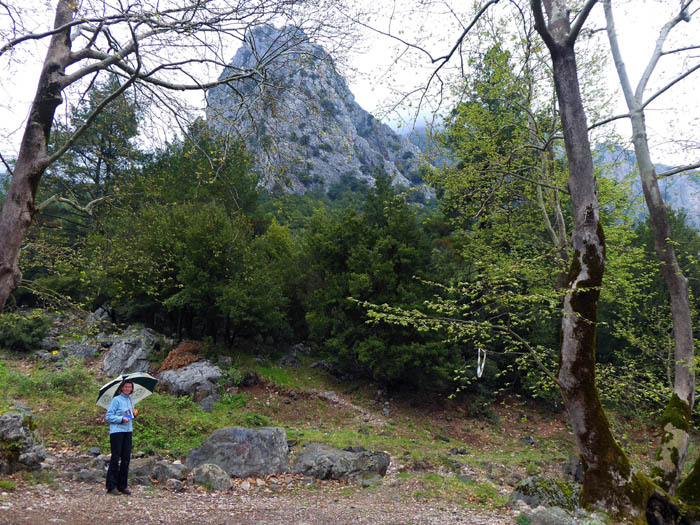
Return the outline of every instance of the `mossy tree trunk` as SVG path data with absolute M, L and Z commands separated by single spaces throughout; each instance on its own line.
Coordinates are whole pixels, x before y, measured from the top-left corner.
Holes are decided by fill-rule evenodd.
M 648 143 L 644 111 L 644 97 L 646 86 L 663 52 L 663 46 L 671 30 L 678 24 L 689 19 L 689 3 L 681 1 L 679 13 L 662 28 L 648 64 L 637 85 L 633 91 L 618 43 L 610 0 L 605 0 L 604 5 L 608 37 L 617 72 L 629 111 L 629 116 L 633 132 L 632 138 L 645 199 L 649 212 L 657 257 L 669 292 L 673 323 L 674 345 L 674 364 L 673 395 L 661 420 L 663 434 L 652 473 L 655 480 L 661 487 L 673 494 L 680 482 L 689 444 L 690 419 L 694 403 L 695 380 L 694 365 L 694 347 L 691 312 L 687 279 L 684 275 L 676 256 L 666 208 L 659 186 Z
M 605 261 L 605 240 L 599 216 L 599 207 L 586 119 L 579 87 L 574 45 L 580 30 L 596 1 L 588 0 L 572 23 L 569 17 L 573 10 L 564 0 L 531 0 L 537 30 L 548 47 L 552 58 L 554 79 L 560 110 L 569 171 L 569 186 L 573 209 L 572 258 L 567 282 L 562 323 L 562 336 L 558 377 L 584 468 L 583 505 L 634 518 L 643 518 L 648 500 L 653 492 L 653 485 L 642 475 L 633 470 L 626 456 L 614 438 L 599 398 L 595 377 L 595 357 L 597 311 Z

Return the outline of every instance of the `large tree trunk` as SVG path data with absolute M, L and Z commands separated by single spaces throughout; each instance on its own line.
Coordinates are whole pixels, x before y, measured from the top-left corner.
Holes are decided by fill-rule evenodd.
M 42 69 L 37 90 L 25 129 L 17 161 L 13 172 L 10 186 L 0 218 L 0 311 L 1 313 L 9 296 L 21 283 L 21 274 L 18 263 L 22 241 L 31 223 L 35 210 L 35 196 L 39 182 L 48 164 L 48 144 L 55 111 L 62 101 L 61 92 L 64 86 L 63 79 L 71 51 L 70 28 L 57 33 L 52 37 Z M 60 0 L 56 9 L 54 28 L 62 27 L 73 19 L 78 4 L 72 0 Z
M 543 0 L 549 20 L 545 23 L 541 0 L 532 0 L 537 30 L 549 48 L 553 63 L 553 73 L 561 115 L 569 172 L 569 186 L 573 208 L 572 246 L 574 251 L 565 290 L 560 359 L 558 378 L 584 468 L 584 485 L 581 498 L 584 506 L 603 509 L 614 514 L 637 518 L 643 516 L 652 485 L 645 477 L 632 469 L 626 456 L 614 438 L 600 401 L 595 379 L 597 310 L 605 263 L 605 241 L 599 215 L 599 207 L 586 119 L 578 83 L 574 44 L 581 23 L 573 31 L 569 19 L 570 8 L 561 0 Z M 588 2 L 587 9 L 592 8 L 593 2 Z

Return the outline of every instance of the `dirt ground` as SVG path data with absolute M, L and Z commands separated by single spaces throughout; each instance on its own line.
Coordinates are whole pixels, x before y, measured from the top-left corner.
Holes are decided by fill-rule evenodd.
M 416 501 L 405 496 L 410 488 L 391 482 L 375 488 L 359 489 L 340 483 L 323 484 L 275 493 L 266 489 L 250 494 L 237 488 L 224 492 L 209 492 L 201 488 L 191 488 L 181 492 L 172 492 L 163 488 L 134 487 L 131 496 L 107 496 L 101 484 L 61 481 L 50 485 L 18 486 L 15 491 L 0 493 L 0 524 L 47 524 L 52 523 L 78 525 L 109 524 L 283 524 L 305 525 L 378 524 L 462 524 L 466 525 L 487 524 L 498 525 L 512 524 L 513 520 L 507 516 L 453 505 Z

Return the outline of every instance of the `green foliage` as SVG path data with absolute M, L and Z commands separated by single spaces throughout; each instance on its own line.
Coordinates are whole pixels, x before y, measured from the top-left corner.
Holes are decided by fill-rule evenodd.
M 243 425 L 247 427 L 261 427 L 270 426 L 271 422 L 270 422 L 269 418 L 256 412 L 249 411 L 242 414 L 240 418 Z
M 307 271 L 304 277 L 302 297 L 310 337 L 345 371 L 365 375 L 387 385 L 410 385 L 424 389 L 446 389 L 450 383 L 450 376 L 457 359 L 451 346 L 443 344 L 433 337 L 416 337 L 411 330 L 389 326 L 368 326 L 362 306 L 356 301 L 372 301 L 417 306 L 427 297 L 425 290 L 413 276 L 428 273 L 430 265 L 430 241 L 418 222 L 415 211 L 391 187 L 387 176 L 378 176 L 375 188 L 368 192 L 362 211 L 350 209 L 339 215 L 324 212 L 313 215 L 304 234 L 304 267 Z
M 29 352 L 36 349 L 41 341 L 47 333 L 49 327 L 49 323 L 45 317 L 39 314 L 33 314 L 25 315 L 16 312 L 0 313 L 0 347 L 14 351 L 23 352 Z

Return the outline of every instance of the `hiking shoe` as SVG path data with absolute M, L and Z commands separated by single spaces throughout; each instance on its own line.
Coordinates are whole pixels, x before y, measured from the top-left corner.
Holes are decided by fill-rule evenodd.
M 125 490 L 120 490 L 121 493 L 125 495 L 131 495 L 131 491 L 128 489 L 123 489 Z
M 108 495 L 116 496 L 120 496 L 121 494 L 116 488 L 108 491 L 107 492 Z

